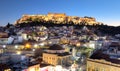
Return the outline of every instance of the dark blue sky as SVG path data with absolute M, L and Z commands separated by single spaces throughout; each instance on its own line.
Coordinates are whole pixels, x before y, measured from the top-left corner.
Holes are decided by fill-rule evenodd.
M 66 13 L 67 15 L 76 16 L 81 16 L 79 17 L 87 16 L 91 16 L 96 18 L 98 22 L 99 21 L 102 22 L 106 24 L 113 25 L 120 25 L 120 0 L 0 0 L 0 25 L 6 25 L 8 22 L 13 23 L 18 19 L 24 14 L 47 14 L 48 12 L 59 13 Z

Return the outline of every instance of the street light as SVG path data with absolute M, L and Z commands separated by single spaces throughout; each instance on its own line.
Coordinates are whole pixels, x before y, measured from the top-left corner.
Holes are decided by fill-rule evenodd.
M 33 53 L 35 50 L 36 49 L 32 49 Z
M 79 47 L 80 45 L 80 43 L 77 43 L 76 46 Z
M 3 45 L 3 50 L 4 54 L 6 52 L 5 48 L 6 50 L 6 45 Z
M 38 44 L 41 46 L 42 46 L 46 45 L 43 43 Z
M 32 46 L 28 43 L 26 44 L 25 45 L 26 48 L 30 48 Z
M 3 48 L 6 48 L 6 45 L 3 45 Z
M 20 55 L 21 53 L 21 51 L 17 51 L 16 55 L 17 54 Z
M 15 45 L 15 49 L 19 48 L 18 47 L 18 45 Z
M 37 48 L 38 46 L 38 44 L 34 44 L 34 48 Z

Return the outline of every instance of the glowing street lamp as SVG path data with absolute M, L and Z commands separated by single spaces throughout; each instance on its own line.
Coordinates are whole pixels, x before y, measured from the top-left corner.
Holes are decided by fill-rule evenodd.
M 36 44 L 34 44 L 34 48 L 37 48 L 39 46 Z
M 44 43 L 40 43 L 40 46 L 44 46 L 45 44 Z
M 3 48 L 6 48 L 6 45 L 3 45 Z
M 25 45 L 26 48 L 30 48 L 32 46 L 28 43 L 26 44 Z
M 6 46 L 6 45 L 1 46 L 3 47 L 3 52 L 6 52 L 6 48 L 5 50 Z
M 47 43 L 52 44 L 52 42 L 50 41 Z
M 17 54 L 20 55 L 21 53 L 21 51 L 17 51 L 16 55 Z
M 32 49 L 33 53 L 35 50 L 36 49 Z
M 79 47 L 80 45 L 80 43 L 77 43 L 76 46 Z
M 19 48 L 18 47 L 18 45 L 15 45 L 15 49 Z

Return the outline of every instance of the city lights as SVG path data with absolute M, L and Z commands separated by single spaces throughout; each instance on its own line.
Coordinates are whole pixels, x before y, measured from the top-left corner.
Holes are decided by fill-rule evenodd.
M 46 45 L 43 43 L 38 44 L 41 46 L 42 46 Z
M 32 49 L 32 51 L 35 51 L 35 49 Z
M 19 48 L 18 47 L 18 45 L 15 45 L 15 49 Z
M 34 48 L 38 48 L 38 44 L 34 44 Z
M 76 46 L 79 47 L 80 45 L 80 43 L 77 43 Z
M 3 48 L 6 48 L 6 45 L 3 45 Z
M 21 53 L 21 51 L 17 51 L 16 54 L 20 55 Z
M 26 45 L 25 43 L 25 48 L 31 48 L 31 46 L 28 42 Z
M 15 1 L 7 0 L 0 0 L 0 71 L 120 71 L 120 15 L 119 17 L 120 7 L 120 0 L 93 0 L 95 1 L 89 0 L 57 0 L 53 1 L 49 0 L 30 0 L 29 2 L 26 0 L 13 0 Z M 117 23 L 119 23 L 116 27 L 115 24 Z

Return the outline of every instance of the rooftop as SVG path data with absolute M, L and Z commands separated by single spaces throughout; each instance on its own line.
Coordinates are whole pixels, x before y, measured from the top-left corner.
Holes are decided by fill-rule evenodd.
M 51 45 L 48 49 L 49 50 L 63 50 L 65 49 L 61 46 L 57 44 L 55 44 Z
M 117 48 L 120 52 L 120 43 L 116 42 L 112 42 L 109 46 L 110 49 L 110 47 Z
M 58 55 L 59 56 L 64 56 L 71 55 L 67 52 L 61 53 L 51 53 L 45 52 L 45 53 Z
M 116 64 L 120 64 L 120 60 L 116 59 L 110 58 L 110 55 L 103 53 L 103 51 L 102 50 L 98 50 L 94 53 L 92 53 L 94 54 L 89 57 L 92 59 L 96 59 L 101 60 L 102 59 Z

